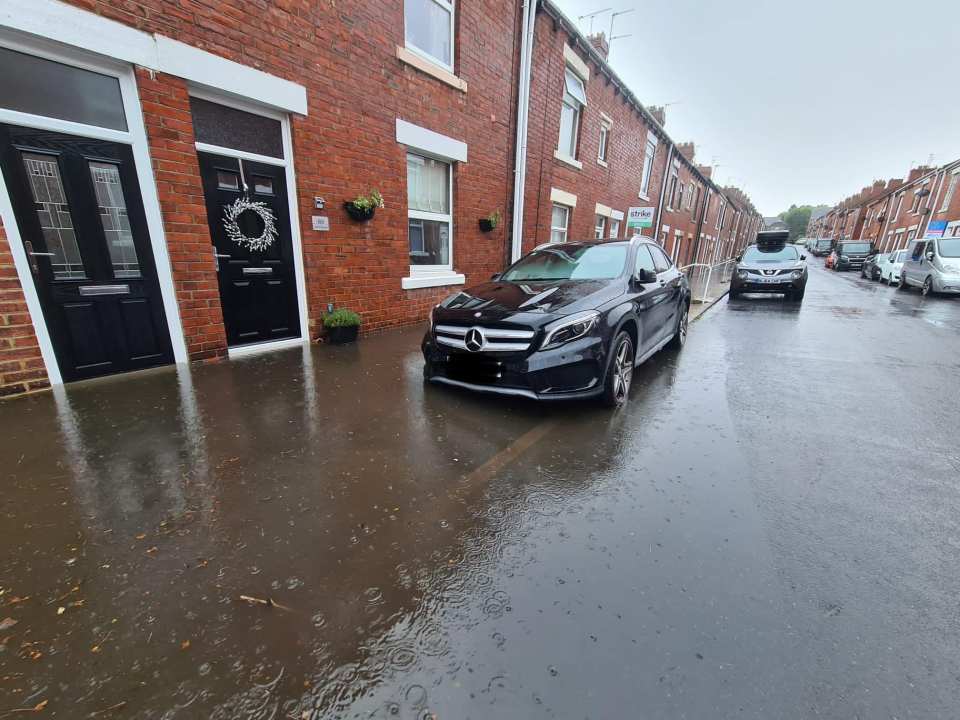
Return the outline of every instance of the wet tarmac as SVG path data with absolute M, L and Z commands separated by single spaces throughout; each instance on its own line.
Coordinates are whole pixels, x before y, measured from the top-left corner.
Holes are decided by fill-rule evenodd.
M 167 369 L 0 403 L 0 718 L 13 717 L 259 720 L 339 718 L 940 718 L 956 716 L 960 701 L 960 591 L 959 300 L 929 298 L 826 272 L 816 262 L 802 307 L 771 299 L 722 300 L 695 324 L 683 353 L 661 353 L 637 372 L 628 408 L 613 414 L 594 405 L 543 406 L 423 386 L 417 329 L 366 338 L 354 347 L 299 349 L 185 371 Z

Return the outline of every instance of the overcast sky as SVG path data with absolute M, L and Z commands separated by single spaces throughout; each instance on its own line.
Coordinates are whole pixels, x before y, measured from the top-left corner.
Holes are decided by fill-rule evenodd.
M 614 70 L 646 105 L 677 103 L 668 107 L 666 129 L 676 142 L 695 141 L 699 163 L 718 165 L 716 179 L 743 187 L 763 215 L 775 215 L 793 204 L 833 204 L 880 178 L 904 177 L 911 165 L 926 163 L 931 154 L 938 165 L 960 156 L 960 0 L 793 0 L 553 0 L 571 19 L 604 8 L 635 11 L 617 18 L 613 35 L 633 34 L 613 43 L 610 59 Z M 596 17 L 593 30 L 609 30 L 610 12 Z M 582 31 L 589 31 L 589 19 L 579 22 Z

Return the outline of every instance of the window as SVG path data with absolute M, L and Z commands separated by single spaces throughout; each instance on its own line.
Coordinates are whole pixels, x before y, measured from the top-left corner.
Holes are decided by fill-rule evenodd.
M 925 181 L 920 188 L 914 191 L 913 203 L 911 207 L 911 212 L 915 214 L 919 213 L 924 200 L 920 193 L 927 189 L 928 181 Z
M 700 199 L 701 188 L 698 184 L 695 188 L 694 194 L 692 192 L 691 211 L 691 216 L 695 218 Z
M 95 191 L 102 226 L 115 278 L 139 278 L 141 274 L 125 199 L 117 166 L 111 163 L 90 161 L 89 168 Z
M 640 190 L 640 195 L 647 196 L 649 192 L 653 166 L 656 153 L 657 145 L 656 141 L 652 138 L 648 138 L 645 149 Z
M 901 208 L 903 199 L 903 193 L 899 193 L 896 198 L 896 203 L 893 218 L 891 219 L 896 220 L 899 216 Z
M 405 30 L 405 42 L 408 49 L 444 67 L 453 72 L 454 5 L 453 0 L 404 0 Z
M 722 229 L 725 214 L 726 206 L 726 202 L 722 199 L 719 212 L 716 226 L 718 229 Z
M 666 201 L 667 209 L 673 210 L 674 205 L 674 200 L 678 181 L 678 177 L 675 169 L 671 171 L 671 172 Z
M 606 233 L 606 226 L 607 218 L 602 215 L 596 215 L 595 232 L 595 239 L 603 239 Z
M 660 236 L 657 240 L 662 248 L 665 244 L 669 236 L 669 227 L 664 227 L 661 232 Z
M 53 253 L 50 260 L 55 280 L 84 280 L 86 276 L 69 204 L 62 182 L 60 168 L 56 157 L 34 153 L 23 153 L 22 158 L 34 202 L 34 206 L 48 252 Z
M 586 104 L 586 96 L 583 80 L 579 77 L 569 67 L 565 70 L 563 99 L 562 101 L 558 153 L 570 159 L 576 159 L 578 134 L 582 109 Z
M 907 236 L 907 241 L 908 243 L 914 240 L 916 237 L 917 232 L 916 229 L 912 229 L 908 231 Z
M 610 226 L 609 239 L 617 239 L 619 235 L 620 220 L 611 217 L 610 222 Z
M 409 255 L 411 266 L 421 270 L 452 269 L 451 250 L 452 222 L 451 200 L 451 164 L 408 152 L 407 158 L 408 208 Z
M 608 245 L 601 245 L 572 244 L 564 248 L 543 247 L 533 252 L 519 261 L 503 274 L 502 280 L 510 282 L 519 282 L 539 280 L 596 280 L 617 278 L 623 274 L 627 259 L 627 250 L 626 246 Z
M 611 130 L 609 122 L 603 121 L 600 127 L 600 133 L 598 149 L 598 162 L 605 165 L 608 159 L 608 148 Z
M 653 246 L 649 247 L 650 252 L 653 257 L 657 272 L 660 273 L 669 270 L 672 264 L 668 257 L 660 248 Z
M 912 249 L 911 258 L 914 261 L 918 261 L 922 258 L 925 245 L 925 243 L 921 241 L 914 244 Z M 908 236 L 908 241 L 913 239 Z M 914 230 L 910 232 L 913 234 Z
M 676 230 L 675 233 L 674 243 L 671 254 L 671 260 L 675 263 L 680 254 L 680 250 L 683 242 L 683 232 L 680 230 Z
M 559 243 L 566 242 L 569 224 L 570 208 L 566 206 L 554 203 L 552 209 L 551 232 L 550 242 L 555 243 Z
M 958 182 L 960 179 L 960 169 L 953 171 L 950 179 L 948 187 L 941 206 L 938 212 L 943 212 L 948 209 L 955 193 Z
M 640 245 L 637 249 L 635 265 L 635 271 L 643 270 L 651 274 L 656 274 L 656 267 L 647 245 Z

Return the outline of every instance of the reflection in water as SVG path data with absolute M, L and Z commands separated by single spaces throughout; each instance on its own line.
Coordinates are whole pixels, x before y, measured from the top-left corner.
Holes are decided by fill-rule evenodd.
M 604 493 L 612 493 L 636 443 L 643 443 L 643 407 L 671 395 L 676 360 L 664 355 L 638 371 L 634 400 L 624 413 L 611 414 L 592 405 L 548 406 L 485 397 L 423 386 L 414 331 L 373 338 L 353 347 L 300 349 L 197 369 L 180 368 L 59 390 L 50 396 L 0 406 L 0 413 L 27 419 L 1 446 L 6 458 L 19 446 L 30 458 L 11 474 L 18 526 L 29 528 L 17 544 L 5 537 L 3 590 L 37 600 L 21 607 L 14 643 L 42 649 L 42 664 L 20 655 L 0 655 L 3 672 L 23 681 L 0 689 L 11 708 L 34 696 L 85 715 L 118 705 L 129 718 L 427 717 L 442 695 L 441 678 L 456 686 L 471 676 L 479 639 L 501 649 L 516 636 L 506 630 L 514 609 L 512 581 L 549 549 L 530 541 L 531 530 L 561 529 L 560 514 L 597 518 Z M 481 706 L 504 694 L 512 681 L 486 679 Z M 58 533 L 30 530 L 56 507 Z M 60 437 L 42 431 L 52 409 Z

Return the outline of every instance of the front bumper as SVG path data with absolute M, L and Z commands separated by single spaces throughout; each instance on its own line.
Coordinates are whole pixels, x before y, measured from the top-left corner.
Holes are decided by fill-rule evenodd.
M 838 259 L 835 267 L 839 270 L 860 270 L 864 264 L 866 258 L 849 258 L 845 260 Z
M 603 379 L 607 357 L 601 337 L 589 336 L 554 349 L 526 354 L 491 352 L 475 352 L 452 350 L 435 342 L 431 332 L 427 332 L 421 346 L 425 362 L 424 376 L 426 380 L 474 391 L 541 400 L 564 400 L 594 397 L 603 392 Z
M 777 282 L 760 282 L 750 279 L 742 280 L 736 274 L 731 280 L 731 290 L 746 293 L 785 293 L 802 291 L 805 287 L 806 283 L 806 277 L 794 280 L 789 278 L 789 276 L 784 276 L 784 279 L 776 278 Z

